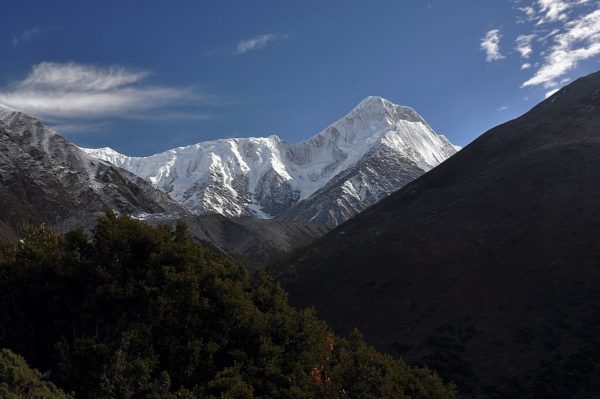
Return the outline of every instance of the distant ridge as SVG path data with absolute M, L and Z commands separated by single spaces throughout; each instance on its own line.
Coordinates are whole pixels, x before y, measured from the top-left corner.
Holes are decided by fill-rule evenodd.
M 308 221 L 336 226 L 445 160 L 458 150 L 443 136 L 437 135 L 419 114 L 411 108 L 394 104 L 380 97 L 366 97 L 349 114 L 308 140 L 290 145 L 277 137 L 221 139 L 178 148 L 147 157 L 128 157 L 109 148 L 83 149 L 88 153 L 126 169 L 146 179 L 184 205 L 199 213 L 218 213 L 228 216 L 250 216 Z
M 0 244 L 17 240 L 24 225 L 44 224 L 60 231 L 66 231 L 78 227 L 88 230 L 95 228 L 97 220 L 108 210 L 127 214 L 152 224 L 174 224 L 180 220 L 188 224 L 189 230 L 196 239 L 203 241 L 236 258 L 257 262 L 268 262 L 295 248 L 307 244 L 328 230 L 322 226 L 303 222 L 290 222 L 241 218 L 228 219 L 219 215 L 195 215 L 144 179 L 110 163 L 91 156 L 28 114 L 0 105 Z

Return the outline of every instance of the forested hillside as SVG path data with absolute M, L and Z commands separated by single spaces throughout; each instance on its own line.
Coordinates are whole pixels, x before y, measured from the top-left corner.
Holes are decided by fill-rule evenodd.
M 366 345 L 357 331 L 346 338 L 338 337 L 309 310 L 296 310 L 289 306 L 285 292 L 264 276 L 254 279 L 240 266 L 191 240 L 184 225 L 154 228 L 129 218 L 108 214 L 99 223 L 91 239 L 78 230 L 62 235 L 44 227 L 30 228 L 19 244 L 3 249 L 0 256 L 0 345 L 18 354 L 64 392 L 80 398 L 453 398 L 453 389 L 428 370 L 408 367 L 403 361 L 380 353 Z M 9 392 L 16 397 L 33 397 L 17 391 L 5 365 L 0 365 L 0 392 Z M 10 358 L 10 369 L 37 379 L 39 374 L 28 369 L 23 359 L 5 351 Z M 37 398 L 62 397 L 52 384 L 48 386 Z

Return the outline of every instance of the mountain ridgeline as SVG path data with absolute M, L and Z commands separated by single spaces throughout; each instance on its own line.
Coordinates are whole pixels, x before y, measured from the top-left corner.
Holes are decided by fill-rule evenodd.
M 221 139 L 178 148 L 147 157 L 128 157 L 109 148 L 84 149 L 87 153 L 112 163 L 146 179 L 176 200 L 197 213 L 219 213 L 226 216 L 249 216 L 311 222 L 334 226 L 347 220 L 445 160 L 458 150 L 444 137 L 435 133 L 422 117 L 409 107 L 396 105 L 380 97 L 368 97 L 355 107 L 349 114 L 308 140 L 290 145 L 277 137 Z
M 78 226 L 92 225 L 108 209 L 133 215 L 149 213 L 176 214 L 189 213 L 183 207 L 140 177 L 89 155 L 31 116 L 0 105 L 0 218 L 0 238 L 9 239 L 14 237 L 23 225 L 44 223 L 49 226 L 65 230 Z
M 16 242 L 24 226 L 42 224 L 64 232 L 76 227 L 92 230 L 101 216 L 108 210 L 129 215 L 155 225 L 163 223 L 173 225 L 179 220 L 185 220 L 195 238 L 239 259 L 249 260 L 253 262 L 269 262 L 297 247 L 306 244 L 329 230 L 323 226 L 299 221 L 287 222 L 246 218 L 226 218 L 220 215 L 196 215 L 142 178 L 112 164 L 91 156 L 30 115 L 0 105 L 0 242 Z
M 293 304 L 312 307 L 339 332 L 358 327 L 377 348 L 401 354 L 411 361 L 429 365 L 457 383 L 463 398 L 585 398 L 600 397 L 600 171 L 600 73 L 595 73 L 568 85 L 524 115 L 488 131 L 449 160 L 331 232 L 280 267 Z

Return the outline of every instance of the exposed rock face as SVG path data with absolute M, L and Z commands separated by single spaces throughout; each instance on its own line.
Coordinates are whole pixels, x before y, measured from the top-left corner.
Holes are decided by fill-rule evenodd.
M 178 148 L 148 157 L 128 157 L 109 148 L 84 150 L 89 153 L 126 169 L 146 179 L 187 207 L 199 213 L 215 212 L 227 216 L 250 216 L 307 221 L 330 225 L 335 225 L 348 219 L 438 164 L 457 151 L 444 136 L 437 135 L 419 115 L 409 107 L 399 106 L 379 97 L 368 97 L 346 116 L 309 140 L 293 144 L 281 141 L 278 137 L 225 139 Z
M 427 364 L 457 383 L 462 397 L 503 398 L 583 398 L 600 397 L 600 244 L 600 73 L 592 74 L 567 86 L 523 116 L 488 131 L 449 160 L 313 243 L 281 267 L 292 304 L 313 307 L 340 332 L 358 326 L 368 341 L 382 349 L 402 354 L 408 361 Z
M 281 213 L 278 217 L 283 219 L 316 221 L 323 224 L 335 226 L 347 220 L 423 174 L 424 170 L 413 161 L 403 156 L 393 149 L 386 146 L 379 146 L 371 151 L 356 165 L 334 177 L 328 184 L 315 192 L 312 196 Z
M 35 118 L 7 107 L 0 106 L 0 198 L 2 202 L 0 209 L 0 220 L 17 231 L 24 223 L 43 223 L 59 229 L 67 229 L 78 225 L 87 227 L 108 209 L 135 215 L 141 213 L 187 213 L 183 207 L 140 177 L 89 155 L 53 131 L 45 127 Z

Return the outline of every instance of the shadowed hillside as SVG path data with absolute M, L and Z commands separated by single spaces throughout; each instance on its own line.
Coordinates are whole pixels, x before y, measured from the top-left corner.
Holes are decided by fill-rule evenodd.
M 600 73 L 595 73 L 570 84 L 523 116 L 490 130 L 443 164 L 320 239 L 283 266 L 292 303 L 301 306 L 315 306 L 319 314 L 341 332 L 357 325 L 377 348 L 405 355 L 408 359 L 442 369 L 445 376 L 453 379 L 466 397 L 588 398 L 600 394 L 600 159 Z

